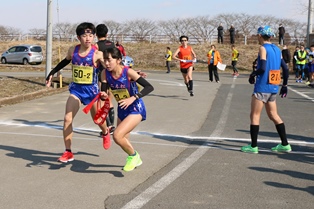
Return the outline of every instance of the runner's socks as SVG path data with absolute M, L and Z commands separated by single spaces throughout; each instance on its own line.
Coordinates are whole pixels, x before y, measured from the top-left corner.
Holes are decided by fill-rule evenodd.
M 257 140 L 259 129 L 259 125 L 250 125 L 250 129 L 251 141 L 251 147 L 257 147 Z
M 114 124 L 114 107 L 111 107 L 108 114 L 109 118 L 110 121 L 113 126 Z
M 185 83 L 185 84 L 187 88 L 188 91 L 189 89 L 189 83 Z
M 193 88 L 193 80 L 189 80 L 188 87 L 189 85 L 188 90 L 191 90 L 192 92 Z
M 280 123 L 282 124 L 277 124 L 276 127 L 278 133 L 280 137 L 282 143 L 280 143 L 284 146 L 288 145 L 286 134 L 285 126 L 284 123 Z

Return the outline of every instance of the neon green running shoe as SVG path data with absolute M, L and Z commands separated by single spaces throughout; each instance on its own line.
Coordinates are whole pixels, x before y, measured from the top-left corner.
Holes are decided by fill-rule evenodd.
M 250 143 L 249 145 L 241 147 L 241 151 L 247 153 L 252 153 L 257 154 L 258 152 L 258 147 L 255 147 L 253 148 Z
M 138 152 L 136 150 L 136 155 L 134 156 L 129 156 L 127 157 L 125 166 L 123 168 L 124 171 L 130 171 L 134 170 L 134 169 L 142 164 L 142 161 Z
M 278 145 L 270 149 L 275 152 L 288 152 L 292 151 L 290 144 L 289 144 L 285 146 L 281 145 L 283 144 L 278 144 Z

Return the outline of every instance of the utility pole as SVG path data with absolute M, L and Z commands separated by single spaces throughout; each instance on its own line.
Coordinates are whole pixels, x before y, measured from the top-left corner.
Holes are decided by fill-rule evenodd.
M 309 0 L 308 11 L 308 17 L 307 32 L 307 47 L 310 47 L 311 44 L 310 35 L 312 32 L 312 27 L 313 11 L 313 7 L 312 0 Z
M 45 78 L 47 77 L 51 70 L 52 62 L 52 15 L 52 7 L 53 1 L 51 0 L 47 0 L 47 23 L 46 28 L 47 26 L 46 33 L 46 63 Z

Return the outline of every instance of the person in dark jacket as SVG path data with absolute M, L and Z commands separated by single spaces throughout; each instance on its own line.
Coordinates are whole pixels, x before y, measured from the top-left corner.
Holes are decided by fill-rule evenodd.
M 230 43 L 233 44 L 235 43 L 235 29 L 233 25 L 232 24 L 229 30 L 230 36 Z
M 284 39 L 285 29 L 282 24 L 280 24 L 278 29 L 279 31 L 279 45 L 284 44 Z
M 96 44 L 96 46 L 98 50 L 103 52 L 104 53 L 107 49 L 111 48 L 115 48 L 115 44 L 107 39 L 108 31 L 108 27 L 104 24 L 100 24 L 96 26 L 96 35 L 98 39 L 98 41 Z M 115 129 L 114 122 L 115 124 L 114 117 L 115 113 L 114 112 L 114 106 L 112 102 L 112 99 L 113 97 L 111 92 L 109 92 L 110 96 L 110 109 L 106 119 L 107 126 L 109 129 L 110 134 L 113 134 L 113 132 Z M 104 69 L 102 65 L 99 65 L 99 75 L 100 75 L 102 70 Z M 101 137 L 103 134 L 101 130 L 100 135 Z
M 297 71 L 298 73 L 297 67 L 297 63 L 296 65 L 298 53 L 300 49 L 300 47 L 298 46 L 296 46 L 293 56 L 293 69 L 295 73 L 297 79 Z
M 223 27 L 221 22 L 217 29 L 218 33 L 218 43 L 222 43 L 223 45 Z
M 288 67 L 291 60 L 291 55 L 289 50 L 286 45 L 283 45 L 282 53 L 282 57 L 285 62 L 287 65 Z

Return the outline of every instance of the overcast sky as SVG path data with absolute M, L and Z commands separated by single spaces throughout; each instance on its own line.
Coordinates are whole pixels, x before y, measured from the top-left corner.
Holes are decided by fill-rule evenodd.
M 234 13 L 245 13 L 251 15 L 271 15 L 278 18 L 293 19 L 303 22 L 307 22 L 307 13 L 306 8 L 308 4 L 308 0 L 218 0 L 135 0 L 115 0 L 111 1 L 105 0 L 52 0 L 53 4 L 53 23 L 63 22 L 78 23 L 88 21 L 96 24 L 107 20 L 111 20 L 119 22 L 136 19 L 162 20 L 166 20 L 191 17 L 204 16 L 208 15 L 212 17 L 219 14 L 225 13 L 229 14 Z M 47 0 L 10 0 L 1 2 L 1 16 L 0 25 L 12 27 L 20 29 L 26 34 L 31 28 L 45 29 L 47 20 Z

